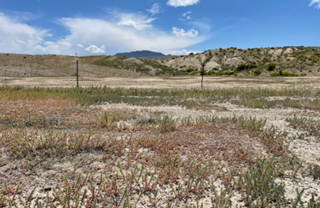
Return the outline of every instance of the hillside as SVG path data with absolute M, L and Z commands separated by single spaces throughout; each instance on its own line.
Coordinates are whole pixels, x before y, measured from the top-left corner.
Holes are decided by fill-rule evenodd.
M 168 73 L 172 74 L 177 70 L 163 65 L 155 61 L 150 61 L 133 58 L 129 58 L 110 56 L 95 56 L 79 57 L 55 55 L 35 55 L 13 54 L 0 54 L 0 76 L 5 77 L 54 77 L 75 76 L 76 68 L 76 60 L 79 60 L 79 75 L 85 77 L 134 77 L 138 75 L 150 76 Z
M 301 47 L 265 48 L 257 48 L 244 50 L 235 48 L 209 50 L 202 53 L 176 57 L 165 58 L 158 60 L 145 60 L 141 59 L 112 56 L 93 56 L 81 57 L 54 55 L 35 55 L 13 54 L 0 54 L 0 76 L 5 77 L 60 77 L 75 76 L 76 60 L 79 60 L 79 75 L 85 77 L 123 77 L 152 76 L 164 74 L 179 76 L 180 75 L 199 75 L 202 67 L 200 62 L 204 62 L 205 75 L 254 76 L 254 75 L 267 76 L 273 75 L 292 76 L 316 76 L 320 75 L 320 47 Z
M 242 76 L 253 75 L 261 75 L 270 76 L 270 72 L 274 75 L 283 73 L 288 75 L 309 76 L 319 75 L 320 67 L 320 47 L 305 47 L 301 46 L 297 47 L 256 48 L 244 50 L 235 48 L 209 50 L 199 54 L 191 54 L 187 56 L 173 57 L 158 61 L 162 64 L 190 74 L 198 74 L 202 67 L 201 62 L 205 63 L 205 74 L 228 75 L 238 75 Z

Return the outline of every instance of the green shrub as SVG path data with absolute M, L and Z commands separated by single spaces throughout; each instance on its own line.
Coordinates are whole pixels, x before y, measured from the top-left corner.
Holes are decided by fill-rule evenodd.
M 173 73 L 173 76 L 182 76 L 189 75 L 189 73 L 185 71 L 177 71 Z
M 257 66 L 255 62 L 247 64 L 241 64 L 237 66 L 236 71 L 242 71 L 246 69 L 250 69 L 257 68 Z
M 275 67 L 276 69 L 276 64 L 272 63 L 271 63 L 267 65 L 267 70 L 270 71 L 274 71 Z
M 234 72 L 217 72 L 216 75 L 221 76 L 225 75 L 229 76 L 234 74 Z
M 217 74 L 213 71 L 210 71 L 206 74 L 210 75 L 214 75 Z
M 283 76 L 288 77 L 299 76 L 296 74 L 288 72 L 284 72 L 281 70 L 277 71 L 279 72 L 274 72 L 270 73 L 270 76 Z
M 257 69 L 256 68 L 253 72 L 255 76 L 257 76 L 261 74 L 262 73 L 261 70 Z
M 190 72 L 189 73 L 194 71 L 194 69 L 190 68 L 189 67 L 186 71 L 186 72 Z

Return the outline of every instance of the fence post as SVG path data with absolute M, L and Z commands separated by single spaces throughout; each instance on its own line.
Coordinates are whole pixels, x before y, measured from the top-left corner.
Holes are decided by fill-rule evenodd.
M 6 85 L 6 69 L 5 67 L 5 72 L 4 85 Z
M 77 77 L 77 87 L 79 87 L 79 71 L 78 67 L 79 63 L 78 65 L 78 59 L 77 62 L 77 75 L 76 73 Z
M 77 89 L 79 86 L 78 81 L 79 83 L 78 74 L 78 59 L 76 62 L 76 69 L 77 83 Z

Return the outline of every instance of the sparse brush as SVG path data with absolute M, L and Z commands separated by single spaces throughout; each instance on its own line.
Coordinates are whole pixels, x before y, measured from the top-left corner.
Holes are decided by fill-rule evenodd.
M 254 164 L 249 164 L 249 170 L 245 172 L 244 176 L 240 175 L 238 181 L 236 182 L 239 190 L 242 190 L 241 193 L 242 196 L 246 205 L 252 207 L 269 207 L 273 205 L 278 207 L 287 204 L 284 196 L 285 190 L 283 185 L 279 185 L 274 182 L 275 177 L 276 173 L 276 166 L 273 159 L 268 160 L 262 159 L 257 159 Z
M 310 175 L 312 175 L 314 179 L 314 180 L 319 179 L 320 179 L 320 166 L 318 165 L 311 166 L 311 164 L 309 167 Z
M 177 126 L 177 120 L 172 118 L 172 116 L 164 115 L 166 116 L 162 116 L 164 117 L 158 119 L 157 122 L 159 130 L 159 131 L 163 133 L 166 132 L 175 130 Z
M 305 117 L 298 118 L 295 114 L 293 118 L 286 118 L 286 121 L 290 123 L 291 126 L 295 129 L 302 129 L 302 130 L 307 132 L 307 135 L 312 136 L 320 136 L 320 122 L 316 120 L 309 118 L 303 118 Z

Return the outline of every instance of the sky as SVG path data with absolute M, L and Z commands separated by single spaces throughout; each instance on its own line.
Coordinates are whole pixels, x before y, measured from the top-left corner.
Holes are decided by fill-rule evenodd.
M 79 56 L 98 55 L 113 55 L 120 52 L 127 52 L 141 50 L 149 50 L 174 55 L 186 55 L 192 52 L 202 52 L 210 49 L 234 47 L 243 49 L 261 47 L 306 46 L 320 46 L 320 0 L 168 0 L 0 0 L 0 53 L 47 54 L 75 55 L 76 52 Z

